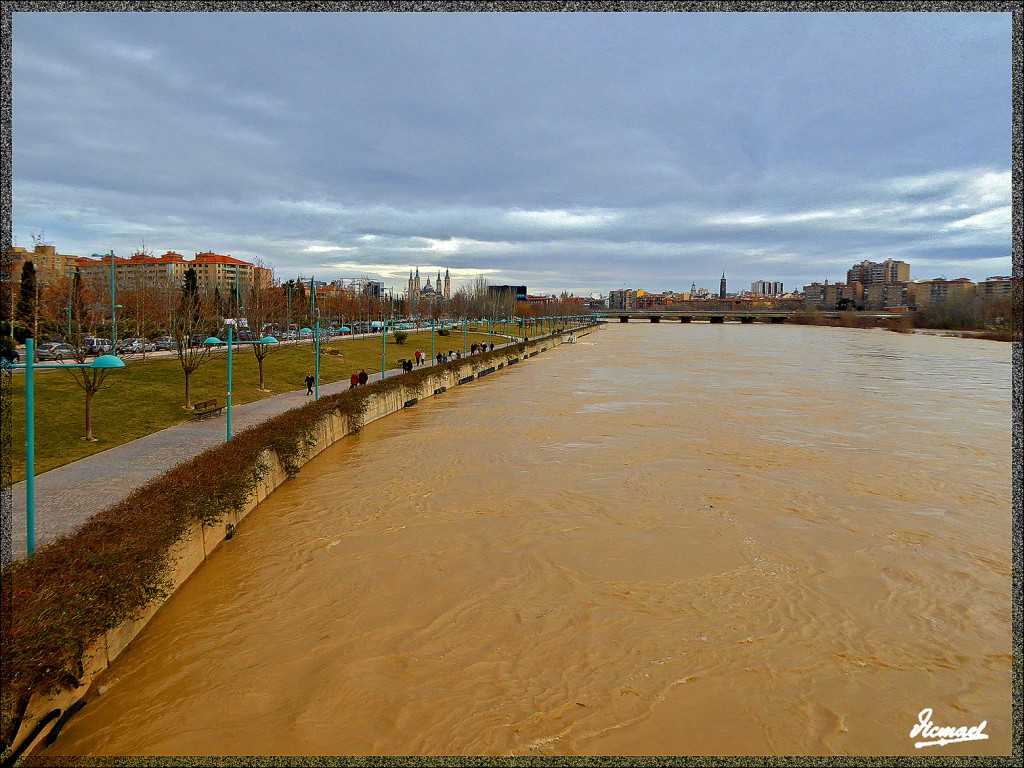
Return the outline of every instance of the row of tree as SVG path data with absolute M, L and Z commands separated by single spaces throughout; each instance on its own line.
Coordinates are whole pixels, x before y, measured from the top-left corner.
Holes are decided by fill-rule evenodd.
M 564 295 L 560 301 L 531 307 L 507 292 L 492 292 L 483 277 L 456 291 L 451 301 L 424 300 L 411 307 L 406 297 L 381 296 L 369 290 L 360 293 L 320 292 L 313 303 L 309 285 L 301 278 L 270 287 L 251 285 L 239 293 L 206 290 L 200 285 L 194 268 L 188 269 L 180 286 L 171 279 L 117 285 L 116 335 L 112 332 L 110 296 L 105 287 L 91 285 L 76 272 L 41 288 L 31 261 L 25 263 L 17 302 L 4 303 L 4 333 L 22 338 L 29 333 L 38 339 L 58 339 L 71 346 L 76 363 L 84 363 L 90 351 L 85 339 L 134 337 L 150 340 L 168 336 L 173 337 L 184 380 L 184 408 L 192 409 L 191 384 L 194 372 L 210 360 L 211 348 L 201 342 L 210 336 L 222 335 L 228 324 L 245 334 L 258 364 L 260 389 L 265 391 L 264 360 L 294 338 L 292 331 L 319 323 L 321 328 L 385 319 L 440 321 L 467 318 L 503 319 L 578 314 L 580 306 Z M 109 369 L 67 368 L 85 394 L 85 439 L 92 440 L 91 404 L 96 393 L 108 386 Z M 280 335 L 279 344 L 263 344 L 258 341 L 268 334 Z

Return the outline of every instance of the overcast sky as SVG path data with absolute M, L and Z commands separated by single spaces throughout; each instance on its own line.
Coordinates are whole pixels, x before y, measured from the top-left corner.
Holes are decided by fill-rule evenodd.
M 143 243 L 156 253 L 212 251 L 268 262 L 279 278 L 372 276 L 402 289 L 411 268 L 425 277 L 449 267 L 456 286 L 480 274 L 493 283 L 526 284 L 531 293 L 567 290 L 581 294 L 625 287 L 685 291 L 694 283 L 716 290 L 723 270 L 733 291 L 760 279 L 783 281 L 788 290 L 821 279 L 841 280 L 854 262 L 895 258 L 910 262 L 912 279 L 1011 274 L 1011 14 L 804 14 L 302 14 L 15 13 L 13 27 L 13 228 L 16 244 L 31 248 L 33 232 L 64 253 L 129 255 Z

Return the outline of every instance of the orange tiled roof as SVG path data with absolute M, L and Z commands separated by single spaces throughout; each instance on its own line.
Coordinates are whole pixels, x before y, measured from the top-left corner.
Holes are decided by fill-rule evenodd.
M 205 252 L 201 253 L 196 253 L 194 261 L 197 263 L 213 263 L 230 264 L 244 266 L 251 266 L 250 263 L 228 256 L 212 253 L 214 252 Z

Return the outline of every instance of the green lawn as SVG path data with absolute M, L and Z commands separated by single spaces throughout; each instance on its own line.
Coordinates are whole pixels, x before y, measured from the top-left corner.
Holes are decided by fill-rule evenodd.
M 94 395 L 92 410 L 94 442 L 84 442 L 84 393 L 69 373 L 56 370 L 35 372 L 36 475 L 192 418 L 190 411 L 184 410 L 184 375 L 176 357 L 145 360 L 126 360 L 126 368 L 117 370 L 105 379 L 112 386 Z M 240 405 L 276 394 L 303 388 L 306 372 L 315 369 L 314 348 L 311 342 L 277 348 L 264 362 L 265 383 L 270 392 L 258 392 L 258 368 L 252 348 L 238 347 L 233 354 L 233 405 Z M 371 374 L 381 371 L 381 339 L 375 338 L 335 340 L 321 345 L 320 384 L 349 379 L 353 371 L 364 367 Z M 226 352 L 219 352 L 192 375 L 192 403 L 210 399 L 226 402 Z M 25 376 L 16 374 L 12 389 L 12 471 L 14 483 L 25 478 Z M 430 355 L 430 333 L 411 333 L 404 345 L 396 345 L 389 333 L 387 348 L 387 368 L 397 367 L 399 359 L 412 358 L 417 348 Z M 435 351 L 462 350 L 463 332 L 454 330 L 448 337 L 435 336 Z M 467 344 L 488 340 L 486 325 L 480 333 L 469 332 Z M 491 337 L 496 345 L 502 341 L 499 337 Z

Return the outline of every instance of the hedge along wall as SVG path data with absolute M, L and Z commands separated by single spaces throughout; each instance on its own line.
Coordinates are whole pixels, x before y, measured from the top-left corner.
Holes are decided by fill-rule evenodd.
M 452 388 L 467 377 L 560 344 L 563 337 L 556 335 L 407 373 L 315 401 L 254 426 L 136 489 L 123 501 L 93 516 L 82 528 L 43 547 L 31 557 L 13 563 L 0 573 L 0 584 L 9 613 L 3 629 L 2 744 L 4 755 L 36 748 L 59 715 L 86 696 L 95 677 L 114 661 L 171 595 L 260 501 L 323 449 L 367 423 L 402 409 L 408 401 L 432 396 L 441 387 Z M 49 727 L 32 734 L 44 720 Z

